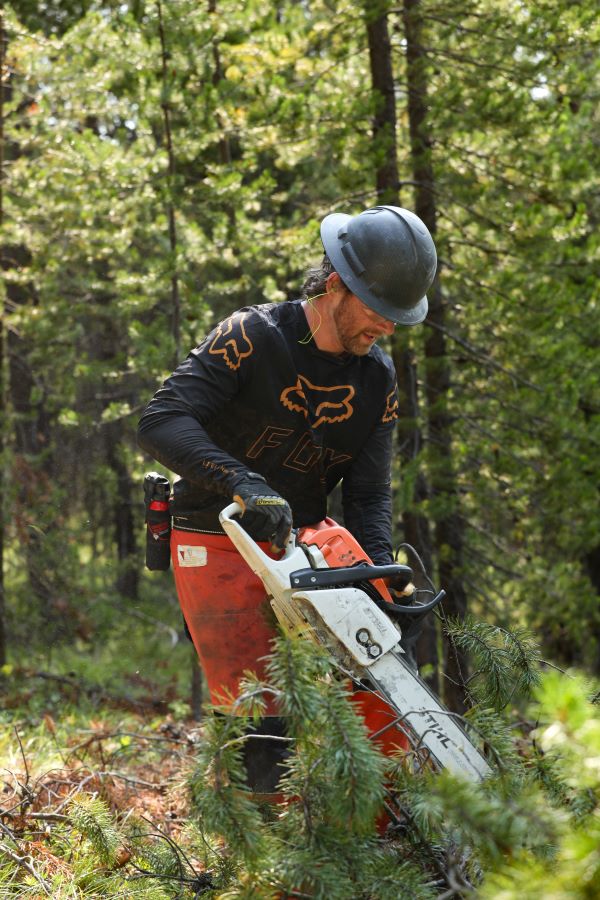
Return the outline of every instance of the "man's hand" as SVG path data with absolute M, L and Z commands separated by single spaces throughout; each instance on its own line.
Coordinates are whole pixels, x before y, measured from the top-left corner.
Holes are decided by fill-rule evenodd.
M 257 540 L 269 540 L 274 550 L 279 550 L 285 548 L 292 526 L 292 511 L 287 501 L 265 483 L 263 477 L 253 473 L 235 485 L 233 498 L 242 508 L 241 518 L 243 526 L 248 533 Z

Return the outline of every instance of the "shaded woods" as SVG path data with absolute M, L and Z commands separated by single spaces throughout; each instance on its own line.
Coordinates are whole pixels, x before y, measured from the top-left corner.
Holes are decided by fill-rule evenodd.
M 2 264 L 4 287 L 2 343 L 3 527 L 2 658 L 45 642 L 95 641 L 119 630 L 119 607 L 161 618 L 168 586 L 143 573 L 141 478 L 149 464 L 133 443 L 137 415 L 162 378 L 219 317 L 241 305 L 296 297 L 304 269 L 318 258 L 318 222 L 330 209 L 357 211 L 380 200 L 417 210 L 435 236 L 441 260 L 425 327 L 397 330 L 392 347 L 402 396 L 395 472 L 395 539 L 410 539 L 449 595 L 448 612 L 533 627 L 550 657 L 598 668 L 598 392 L 595 364 L 598 335 L 595 286 L 598 208 L 594 168 L 596 99 L 591 4 L 526 8 L 476 2 L 450 6 L 408 1 L 400 8 L 381 4 L 292 4 L 182 3 L 58 5 L 47 9 L 24 3 L 5 9 L 2 19 Z M 430 631 L 421 648 L 423 661 L 452 675 L 456 667 Z

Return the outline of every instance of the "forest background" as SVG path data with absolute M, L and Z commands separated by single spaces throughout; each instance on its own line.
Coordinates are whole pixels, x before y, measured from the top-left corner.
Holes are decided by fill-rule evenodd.
M 447 590 L 446 614 L 533 632 L 546 659 L 594 676 L 600 674 L 600 429 L 598 268 L 598 16 L 595 2 L 498 0 L 352 2 L 345 0 L 90 2 L 23 2 L 3 6 L 0 28 L 0 246 L 3 286 L 0 374 L 2 481 L 0 496 L 0 665 L 7 698 L 28 688 L 32 715 L 46 712 L 67 682 L 88 693 L 143 698 L 179 717 L 198 710 L 203 689 L 184 636 L 171 577 L 144 571 L 143 474 L 156 465 L 135 446 L 136 419 L 165 376 L 221 317 L 242 305 L 296 298 L 306 268 L 320 259 L 318 223 L 330 211 L 356 212 L 380 202 L 401 205 L 418 212 L 435 238 L 440 263 L 424 326 L 397 330 L 387 347 L 397 368 L 401 399 L 394 465 L 394 540 L 414 544 L 435 582 Z M 457 675 L 469 671 L 466 655 L 451 653 L 435 621 L 420 639 L 420 659 L 431 685 L 456 709 L 463 703 Z

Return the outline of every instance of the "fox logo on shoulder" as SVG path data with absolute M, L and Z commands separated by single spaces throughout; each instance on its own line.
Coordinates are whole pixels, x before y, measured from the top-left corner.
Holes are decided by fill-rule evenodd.
M 399 402 L 397 394 L 397 388 L 395 385 L 394 388 L 386 397 L 386 404 L 384 412 L 382 416 L 382 423 L 386 423 L 397 420 L 399 415 L 398 411 L 399 409 Z
M 311 415 L 315 416 L 315 421 L 311 422 L 312 427 L 316 428 L 324 422 L 332 423 L 341 422 L 350 418 L 354 412 L 351 401 L 355 393 L 354 387 L 350 385 L 342 385 L 331 387 L 313 385 L 305 376 L 299 375 L 296 383 L 283 391 L 280 396 L 280 400 L 287 409 L 302 413 L 308 421 Z
M 240 316 L 231 316 L 219 324 L 216 334 L 209 348 L 209 353 L 215 355 L 222 355 L 227 366 L 233 370 L 238 370 L 243 360 L 251 355 L 254 349 L 253 345 L 246 333 L 244 326 L 245 315 Z

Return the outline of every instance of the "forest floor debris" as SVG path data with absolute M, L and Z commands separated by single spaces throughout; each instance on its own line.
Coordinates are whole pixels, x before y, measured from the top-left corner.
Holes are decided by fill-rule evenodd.
M 180 889 L 191 891 L 190 896 L 196 896 L 211 884 L 204 859 L 198 857 L 191 835 L 188 781 L 203 728 L 191 720 L 175 721 L 172 715 L 151 718 L 140 713 L 111 709 L 88 716 L 68 704 L 61 716 L 54 708 L 35 717 L 18 715 L 17 708 L 5 712 L 5 728 L 0 743 L 0 848 L 6 861 L 3 872 L 0 866 L 0 894 L 5 886 L 7 896 L 62 896 L 60 885 L 64 882 L 78 885 L 81 893 L 70 893 L 63 896 L 110 896 L 105 887 L 118 872 L 122 886 L 114 896 L 139 896 L 140 888 L 124 887 L 139 879 L 147 883 L 140 895 L 160 898 L 159 874 L 153 870 L 151 857 L 160 841 L 178 865 L 170 865 Z M 85 866 L 87 844 L 94 845 L 93 818 L 101 815 L 107 812 L 107 843 L 114 828 L 114 843 L 104 860 L 105 885 L 96 892 Z M 90 813 L 88 831 L 80 814 L 86 807 Z M 94 855 L 87 855 L 88 870 Z

